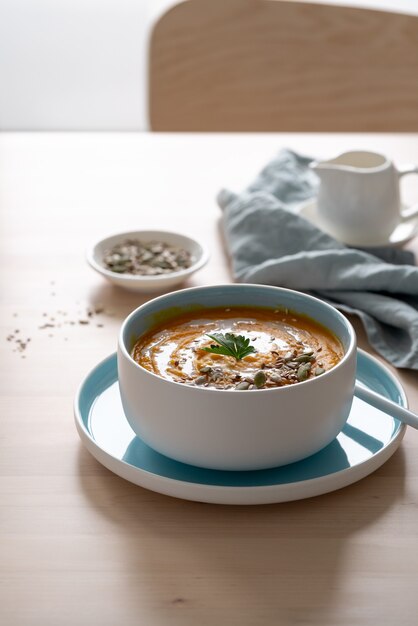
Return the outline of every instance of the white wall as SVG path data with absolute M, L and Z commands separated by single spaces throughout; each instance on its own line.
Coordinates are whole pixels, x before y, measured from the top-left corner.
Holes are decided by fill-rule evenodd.
M 175 4 L 177 0 L 0 0 L 0 130 L 143 130 L 147 128 L 146 92 L 147 40 L 151 23 L 170 5 Z M 418 0 L 327 0 L 331 3 L 401 10 L 418 13 Z
M 147 4 L 145 0 L 0 0 L 0 129 L 143 129 L 145 125 L 145 100 L 144 96 L 146 61 Z
M 372 9 L 385 10 L 397 12 L 401 13 L 414 14 L 418 15 L 418 0 L 306 0 L 309 1 L 317 1 L 326 4 L 337 4 L 347 6 L 360 7 Z

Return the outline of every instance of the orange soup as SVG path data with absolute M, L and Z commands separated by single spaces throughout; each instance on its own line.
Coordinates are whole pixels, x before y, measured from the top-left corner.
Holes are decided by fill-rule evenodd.
M 155 328 L 136 342 L 132 351 L 132 358 L 145 369 L 171 381 L 197 386 L 236 390 L 264 389 L 289 385 L 319 376 L 337 364 L 344 355 L 343 347 L 337 337 L 324 327 L 310 318 L 284 309 L 267 309 L 252 307 L 232 307 L 228 308 L 211 308 L 185 314 Z

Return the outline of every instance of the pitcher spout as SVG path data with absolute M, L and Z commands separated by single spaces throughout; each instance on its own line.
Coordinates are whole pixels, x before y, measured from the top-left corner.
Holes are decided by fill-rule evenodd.
M 329 161 L 314 161 L 310 164 L 310 168 L 319 178 L 321 182 L 329 181 L 337 171 L 341 171 L 343 168 L 339 165 L 334 163 L 334 159 Z
M 373 152 L 365 151 L 349 151 L 341 154 L 333 159 L 321 161 L 313 161 L 310 166 L 320 177 L 323 172 L 336 171 L 359 172 L 383 169 L 388 165 L 387 159 L 382 155 Z

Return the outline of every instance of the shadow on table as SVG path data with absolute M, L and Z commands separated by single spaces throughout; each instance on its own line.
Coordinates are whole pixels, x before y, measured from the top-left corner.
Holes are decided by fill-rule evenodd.
M 104 309 L 103 315 L 108 314 L 122 321 L 131 311 L 153 298 L 181 289 L 197 286 L 198 284 L 193 276 L 179 286 L 161 291 L 150 293 L 142 293 L 132 292 L 120 287 L 105 282 L 91 290 L 88 301 L 89 306 L 93 309 Z
M 361 536 L 369 528 L 369 533 L 364 540 L 370 542 L 370 527 L 384 525 L 384 519 L 404 496 L 405 458 L 402 448 L 378 471 L 357 483 L 335 492 L 302 501 L 260 506 L 222 506 L 183 501 L 147 491 L 119 478 L 96 463 L 84 449 L 80 448 L 80 480 L 83 491 L 90 505 L 113 525 L 122 542 L 120 557 L 126 576 L 127 584 L 132 586 L 131 601 L 135 603 L 139 621 L 146 607 L 147 615 L 153 614 L 155 623 L 186 626 L 235 623 L 238 615 L 241 625 L 269 624 L 336 623 L 342 594 L 349 571 L 352 575 L 366 573 Z M 87 462 L 92 471 L 85 475 Z M 351 611 L 345 602 L 345 611 Z

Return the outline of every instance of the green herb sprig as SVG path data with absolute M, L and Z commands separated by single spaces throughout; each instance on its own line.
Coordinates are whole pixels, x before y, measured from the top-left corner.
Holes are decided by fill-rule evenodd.
M 211 353 L 224 355 L 233 357 L 237 360 L 241 360 L 248 355 L 255 352 L 255 348 L 249 345 L 250 339 L 240 335 L 235 335 L 232 333 L 220 334 L 222 333 L 215 333 L 212 335 L 206 335 L 216 342 L 209 347 L 203 348 L 204 351 Z

